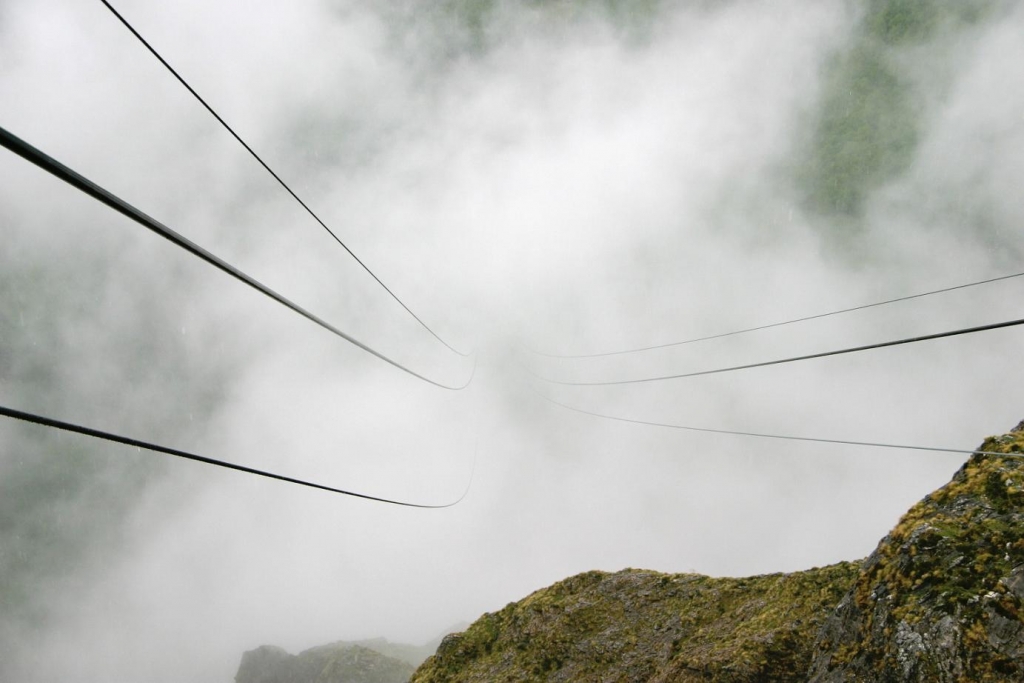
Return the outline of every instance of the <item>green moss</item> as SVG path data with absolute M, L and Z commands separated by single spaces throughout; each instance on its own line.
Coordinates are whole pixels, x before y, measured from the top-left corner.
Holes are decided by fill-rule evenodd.
M 1024 479 L 1024 459 L 999 456 L 1020 452 L 1024 445 L 1024 429 L 986 441 L 982 448 L 998 455 L 973 455 L 951 482 L 911 508 L 868 560 L 797 572 L 733 579 L 627 569 L 616 573 L 586 572 L 536 592 L 492 614 L 486 614 L 462 634 L 450 637 L 413 676 L 413 683 L 464 683 L 546 681 L 646 681 L 653 683 L 704 681 L 807 681 L 809 667 L 846 668 L 846 680 L 884 680 L 912 660 L 917 680 L 939 680 L 945 665 L 938 660 L 955 658 L 968 681 L 1020 680 L 1021 662 L 1002 648 L 994 630 L 1024 623 L 1024 611 L 1013 571 L 1024 564 L 1024 502 L 1018 492 Z M 924 657 L 904 644 L 916 636 L 939 653 Z M 948 634 L 952 640 L 940 642 L 936 633 Z
M 687 574 L 676 575 L 631 569 L 616 573 L 586 572 L 534 593 L 494 614 L 486 614 L 462 634 L 447 639 L 435 656 L 419 669 L 413 679 L 416 683 L 453 681 L 604 680 L 674 680 L 685 670 L 733 671 L 734 680 L 794 680 L 792 672 L 806 670 L 814 633 L 828 610 L 838 601 L 857 573 L 857 564 L 845 563 L 805 572 L 734 579 L 719 579 Z
M 866 562 L 852 593 L 854 608 L 846 611 L 847 642 L 830 657 L 829 669 L 845 668 L 846 675 L 856 678 L 871 666 L 896 667 L 899 661 L 907 661 L 893 635 L 902 628 L 916 631 L 921 637 L 940 629 L 951 643 L 940 656 L 958 662 L 971 680 L 1003 680 L 995 669 L 1008 666 L 999 635 L 994 635 L 993 619 L 1003 619 L 1002 632 L 1014 628 L 1005 624 L 1024 624 L 1019 596 L 1006 588 L 1015 568 L 1024 564 L 1024 500 L 1015 483 L 1024 478 L 1024 459 L 975 454 L 956 474 L 951 482 L 912 507 Z M 1011 454 L 1024 444 L 1024 430 L 986 440 L 978 450 Z M 914 655 L 923 676 L 937 675 L 939 654 Z M 1016 674 L 1024 673 L 1018 660 Z M 942 618 L 953 620 L 941 626 Z

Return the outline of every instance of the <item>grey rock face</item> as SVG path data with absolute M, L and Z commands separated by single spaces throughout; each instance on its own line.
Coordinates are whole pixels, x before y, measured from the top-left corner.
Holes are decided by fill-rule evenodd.
M 1024 462 L 1023 458 L 973 455 L 949 483 L 914 506 L 864 563 L 853 587 L 822 626 L 809 675 L 811 683 L 875 682 L 880 683 L 958 683 L 966 681 L 1024 681 Z M 978 450 L 1016 454 L 1024 450 L 1024 421 L 1011 434 L 987 439 Z
M 266 645 L 244 653 L 240 666 L 235 678 L 238 683 L 277 683 L 287 681 L 286 674 L 295 657 L 281 648 L 274 646 Z

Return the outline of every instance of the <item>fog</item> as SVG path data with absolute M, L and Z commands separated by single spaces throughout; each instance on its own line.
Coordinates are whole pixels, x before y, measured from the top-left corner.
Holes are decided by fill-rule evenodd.
M 965 455 L 751 438 L 626 424 L 566 411 L 542 397 L 620 417 L 714 429 L 967 449 L 1024 418 L 1020 327 L 824 359 L 693 378 L 606 387 L 571 387 L 538 380 L 603 381 L 687 373 L 1021 318 L 1024 277 L 782 327 L 635 354 L 565 358 L 676 342 L 1019 272 L 1024 218 L 1024 4 L 1013 2 L 936 3 L 901 29 L 901 2 L 444 2 L 427 6 L 346 0 L 291 4 L 118 1 L 116 7 L 406 305 L 466 358 L 449 351 L 413 319 L 248 155 L 99 2 L 7 0 L 0 4 L 0 125 L 385 355 L 440 383 L 470 387 L 453 392 L 423 383 L 319 328 L 4 150 L 0 157 L 0 404 L 365 494 L 423 504 L 460 503 L 438 511 L 406 508 L 313 490 L 3 419 L 0 423 L 0 679 L 25 681 L 232 681 L 242 652 L 268 642 L 295 651 L 334 640 L 377 637 L 418 644 L 578 571 L 632 567 L 733 576 L 795 570 L 866 556 L 908 506 L 949 479 Z

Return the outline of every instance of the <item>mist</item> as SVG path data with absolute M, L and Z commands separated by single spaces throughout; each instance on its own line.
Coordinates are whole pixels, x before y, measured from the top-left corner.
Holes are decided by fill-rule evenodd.
M 801 569 L 865 556 L 911 504 L 949 479 L 966 455 L 763 439 L 626 424 L 569 411 L 543 399 L 632 419 L 722 430 L 969 449 L 1024 418 L 1019 327 L 747 371 L 630 385 L 577 388 L 538 380 L 604 381 L 684 373 L 776 359 L 1020 318 L 1024 277 L 758 332 L 627 355 L 560 358 L 666 344 L 1019 272 L 1024 205 L 1024 4 L 1000 0 L 924 4 L 877 0 L 820 2 L 447 2 L 429 6 L 341 0 L 273 7 L 240 2 L 116 3 L 117 8 L 415 314 L 467 358 L 451 352 L 413 319 L 256 163 L 99 2 L 8 0 L 0 5 L 0 125 L 380 352 L 442 384 L 470 386 L 453 392 L 423 383 L 321 329 L 11 154 L 0 153 L 0 404 L 373 496 L 454 507 L 424 511 L 317 491 L 0 419 L 0 679 L 24 681 L 232 681 L 242 652 L 268 642 L 295 651 L 334 640 L 376 637 L 419 644 L 581 570 L 635 568 L 734 576 Z

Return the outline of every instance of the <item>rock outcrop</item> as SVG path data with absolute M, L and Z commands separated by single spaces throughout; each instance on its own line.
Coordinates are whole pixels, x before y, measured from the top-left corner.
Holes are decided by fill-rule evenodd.
M 648 681 L 661 683 L 699 681 L 804 681 L 816 631 L 857 576 L 858 564 L 844 563 L 791 574 L 777 574 L 740 579 L 714 578 L 692 574 L 665 574 L 631 569 L 615 573 L 592 571 L 567 579 L 492 614 L 486 614 L 464 632 L 448 636 L 412 678 L 413 683 L 556 681 Z
M 866 560 L 852 588 L 826 622 L 818 639 L 810 676 L 812 683 L 927 681 L 937 683 L 1024 680 L 1024 458 L 974 454 L 950 482 L 915 505 Z M 1024 452 L 1024 421 L 1008 435 L 987 439 L 978 450 L 1011 454 Z
M 235 683 L 400 683 L 410 679 L 412 683 L 638 682 L 657 683 L 959 683 L 1024 681 L 1024 456 L 1024 421 L 1009 434 L 987 439 L 947 484 L 912 507 L 866 560 L 791 573 L 741 578 L 717 578 L 629 569 L 614 573 L 594 571 L 574 576 L 482 617 L 462 632 L 447 636 L 420 668 L 364 646 L 417 660 L 417 648 L 389 644 L 384 640 L 328 644 L 294 656 L 268 645 L 244 654 Z
M 312 648 L 295 656 L 276 646 L 263 646 L 244 653 L 235 679 L 236 683 L 406 683 L 416 667 L 408 662 L 388 656 L 369 648 L 342 642 Z
M 987 439 L 976 452 L 948 483 L 913 507 L 867 560 L 794 573 L 736 579 L 630 570 L 615 573 L 587 572 L 541 590 L 494 613 L 485 614 L 462 633 L 450 635 L 412 677 L 412 683 L 472 683 L 544 681 L 683 683 L 709 682 L 918 683 L 961 683 L 981 681 L 1024 682 L 1024 457 L 1024 421 L 1008 435 Z

